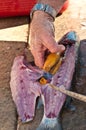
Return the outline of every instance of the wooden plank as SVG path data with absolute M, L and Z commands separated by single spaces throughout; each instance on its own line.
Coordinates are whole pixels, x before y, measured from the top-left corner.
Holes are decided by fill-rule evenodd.
M 28 34 L 28 24 L 24 24 L 26 25 L 15 26 L 17 27 L 12 27 L 1 29 L 0 30 L 0 41 L 18 41 L 27 42 Z

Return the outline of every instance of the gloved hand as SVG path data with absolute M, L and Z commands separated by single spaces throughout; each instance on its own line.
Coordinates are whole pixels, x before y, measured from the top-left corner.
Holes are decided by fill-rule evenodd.
M 65 50 L 65 47 L 62 45 L 58 45 L 58 42 L 57 44 L 54 38 L 54 31 L 53 18 L 49 15 L 48 14 L 41 11 L 37 11 L 35 12 L 34 13 L 33 18 L 30 25 L 29 43 L 31 52 L 34 57 L 35 63 L 35 64 L 41 68 L 43 67 L 44 61 L 45 52 L 47 49 L 52 53 L 57 52 L 61 52 Z

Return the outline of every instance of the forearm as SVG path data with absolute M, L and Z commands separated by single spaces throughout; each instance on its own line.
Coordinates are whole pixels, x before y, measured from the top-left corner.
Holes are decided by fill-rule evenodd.
M 59 11 L 66 0 L 37 0 L 38 3 L 49 4 L 51 6 L 56 10 L 57 14 L 58 14 Z

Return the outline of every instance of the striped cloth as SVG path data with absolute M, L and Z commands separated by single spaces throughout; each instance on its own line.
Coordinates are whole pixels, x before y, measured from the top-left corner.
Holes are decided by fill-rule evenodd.
M 0 17 L 16 16 L 18 16 L 29 15 L 30 11 L 36 2 L 36 0 L 0 0 Z M 69 4 L 68 0 L 67 0 L 60 11 L 62 14 L 64 10 L 68 7 L 68 2 Z
M 0 17 L 16 16 L 27 15 L 29 15 L 31 8 L 33 7 L 36 2 L 36 0 L 0 0 Z

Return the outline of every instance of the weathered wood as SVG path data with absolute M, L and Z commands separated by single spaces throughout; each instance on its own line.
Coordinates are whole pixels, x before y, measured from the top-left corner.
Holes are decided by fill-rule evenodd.
M 26 24 L 24 25 L 12 27 L 1 29 L 0 30 L 0 41 L 18 41 L 27 42 L 28 34 L 28 24 Z

